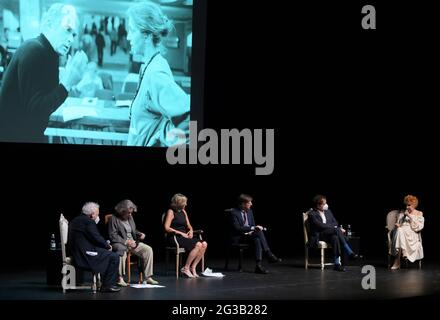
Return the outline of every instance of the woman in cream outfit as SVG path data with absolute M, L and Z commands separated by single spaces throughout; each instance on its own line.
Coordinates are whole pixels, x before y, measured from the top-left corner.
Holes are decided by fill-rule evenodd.
M 417 197 L 408 194 L 404 199 L 404 204 L 406 205 L 406 209 L 404 212 L 400 212 L 397 218 L 396 227 L 393 238 L 393 252 L 395 256 L 395 260 L 391 269 L 395 270 L 400 268 L 400 261 L 402 256 L 407 258 L 411 262 L 422 259 L 424 256 L 421 235 L 420 231 L 424 228 L 424 221 L 423 212 L 416 210 L 418 203 Z

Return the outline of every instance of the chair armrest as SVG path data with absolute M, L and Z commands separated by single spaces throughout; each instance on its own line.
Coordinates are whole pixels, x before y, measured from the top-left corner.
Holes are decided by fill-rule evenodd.
M 199 234 L 203 234 L 205 232 L 202 230 L 193 230 L 193 234 L 197 234 L 195 235 Z

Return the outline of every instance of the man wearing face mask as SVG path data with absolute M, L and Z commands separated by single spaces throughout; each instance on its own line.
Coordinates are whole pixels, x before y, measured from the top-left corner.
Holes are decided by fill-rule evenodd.
M 69 225 L 68 239 L 68 243 L 73 260 L 73 265 L 82 269 L 89 270 L 101 274 L 102 285 L 101 292 L 116 292 L 120 290 L 116 285 L 118 275 L 119 257 L 116 253 L 112 252 L 112 247 L 99 233 L 96 225 L 99 221 L 99 204 L 92 202 L 87 202 L 82 209 L 82 213 L 71 221 Z
M 48 124 L 49 117 L 65 100 L 71 87 L 80 81 L 82 74 L 86 67 L 87 57 L 82 51 L 78 51 L 73 58 L 69 58 L 62 79 L 59 78 L 59 57 L 64 56 L 68 53 L 73 42 L 78 25 L 78 18 L 74 6 L 57 3 L 52 5 L 42 19 L 41 34 L 36 38 L 27 40 L 16 51 L 4 74 L 2 88 L 0 92 L 0 141 L 7 142 L 47 142 L 47 137 L 44 136 L 44 131 Z
M 310 247 L 317 247 L 319 241 L 324 241 L 330 243 L 332 247 L 335 261 L 335 270 L 340 271 L 345 271 L 345 270 L 341 263 L 341 259 L 342 249 L 352 259 L 357 259 L 360 257 L 353 252 L 344 235 L 345 230 L 339 227 L 337 221 L 330 210 L 325 196 L 321 195 L 316 195 L 313 199 L 314 208 L 309 212 L 310 222 L 310 229 L 311 233 L 310 238 Z

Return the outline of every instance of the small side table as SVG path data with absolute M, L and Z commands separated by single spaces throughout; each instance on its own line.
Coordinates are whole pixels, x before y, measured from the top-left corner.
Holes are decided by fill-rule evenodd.
M 47 285 L 61 285 L 62 277 L 62 253 L 60 248 L 58 248 L 54 250 L 48 250 L 47 254 L 46 265 L 46 281 Z

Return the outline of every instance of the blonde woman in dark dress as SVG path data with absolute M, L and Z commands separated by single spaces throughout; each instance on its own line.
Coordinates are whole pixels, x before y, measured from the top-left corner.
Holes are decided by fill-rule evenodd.
M 198 239 L 193 237 L 193 229 L 190 223 L 187 212 L 185 210 L 187 203 L 187 197 L 181 194 L 175 194 L 172 198 L 170 208 L 167 212 L 164 224 L 165 231 L 170 235 L 176 235 L 176 239 L 180 247 L 184 248 L 189 253 L 184 266 L 181 271 L 184 275 L 190 278 L 195 278 L 199 277 L 196 271 L 196 268 L 204 255 L 207 248 L 207 242 Z

